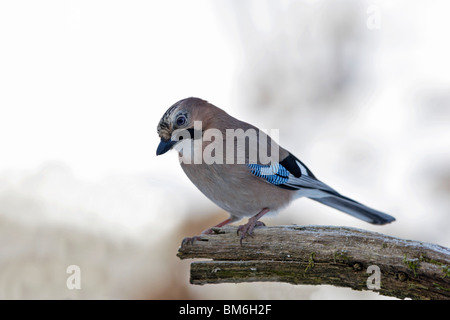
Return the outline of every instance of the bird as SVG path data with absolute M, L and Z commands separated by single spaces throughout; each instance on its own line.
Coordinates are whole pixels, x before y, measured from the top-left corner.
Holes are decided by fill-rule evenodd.
M 157 126 L 157 131 L 160 141 L 155 155 L 160 156 L 173 149 L 178 151 L 181 168 L 194 185 L 208 198 L 222 209 L 229 213 L 229 217 L 215 226 L 205 230 L 198 236 L 185 238 L 181 244 L 192 243 L 197 240 L 202 240 L 202 235 L 213 233 L 215 229 L 248 217 L 248 222 L 238 227 L 237 232 L 241 246 L 245 237 L 252 236 L 255 228 L 265 224 L 259 219 L 269 212 L 278 212 L 296 199 L 305 197 L 375 225 L 383 225 L 395 221 L 394 217 L 366 206 L 341 194 L 318 179 L 304 163 L 277 143 L 265 132 L 246 122 L 236 119 L 220 108 L 200 98 L 190 97 L 176 102 L 164 113 Z

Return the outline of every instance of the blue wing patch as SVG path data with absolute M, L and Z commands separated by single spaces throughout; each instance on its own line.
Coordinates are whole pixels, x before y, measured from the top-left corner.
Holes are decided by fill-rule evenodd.
M 317 179 L 307 167 L 299 160 L 290 154 L 289 156 L 279 163 L 277 163 L 270 165 L 247 164 L 252 174 L 263 179 L 267 182 L 277 187 L 293 191 L 298 190 L 305 189 L 323 191 L 329 194 L 341 196 L 333 189 Z
M 289 171 L 279 163 L 271 165 L 247 164 L 247 166 L 251 169 L 251 173 L 256 176 L 264 179 L 268 182 L 274 185 L 281 185 L 286 183 L 289 179 Z

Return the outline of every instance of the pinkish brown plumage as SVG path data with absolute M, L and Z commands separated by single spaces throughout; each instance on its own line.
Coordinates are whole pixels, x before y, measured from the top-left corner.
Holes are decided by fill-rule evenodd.
M 289 152 L 280 146 L 262 131 L 252 125 L 234 118 L 221 109 L 199 98 L 187 98 L 176 103 L 168 109 L 161 119 L 157 128 L 161 141 L 157 151 L 157 156 L 174 148 L 179 151 L 181 166 L 188 177 L 198 189 L 212 201 L 230 214 L 230 218 L 216 226 L 221 226 L 248 217 L 252 217 L 246 225 L 240 227 L 241 240 L 252 233 L 254 227 L 261 224 L 258 219 L 270 211 L 277 211 L 289 204 L 292 200 L 301 197 L 306 197 L 327 205 L 374 224 L 384 224 L 395 220 L 393 217 L 365 206 L 338 193 L 327 185 L 318 180 L 304 164 Z M 241 141 L 236 135 L 243 132 L 249 134 Z M 210 228 L 203 233 L 211 232 Z M 195 237 L 187 240 L 199 239 Z

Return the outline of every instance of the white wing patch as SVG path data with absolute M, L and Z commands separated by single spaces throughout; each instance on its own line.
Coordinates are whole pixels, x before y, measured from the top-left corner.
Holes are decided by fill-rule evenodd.
M 297 164 L 301 171 L 301 174 L 304 175 L 308 175 L 306 168 L 298 161 L 296 159 L 296 164 Z

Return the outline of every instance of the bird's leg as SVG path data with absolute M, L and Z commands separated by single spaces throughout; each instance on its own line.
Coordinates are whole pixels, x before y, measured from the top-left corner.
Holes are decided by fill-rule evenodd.
M 264 215 L 270 211 L 268 208 L 264 208 L 263 210 L 248 220 L 247 224 L 239 226 L 237 232 L 237 234 L 241 233 L 240 239 L 240 243 L 242 246 L 242 240 L 248 236 L 252 236 L 253 230 L 255 227 L 260 226 L 265 226 L 264 222 L 258 221 L 263 215 Z
M 215 233 L 214 229 L 217 228 L 219 228 L 235 221 L 236 220 L 231 217 L 227 219 L 214 226 L 203 231 L 200 236 L 188 237 L 184 238 L 181 245 L 182 247 L 186 244 L 193 244 L 194 241 L 204 241 L 206 240 L 202 238 L 201 235 L 211 234 Z
M 225 220 L 211 228 L 207 229 L 202 232 L 202 234 L 210 234 L 215 233 L 214 228 L 219 228 L 229 224 L 235 221 L 235 219 L 231 218 L 229 218 Z

